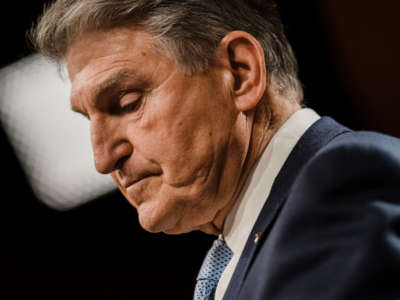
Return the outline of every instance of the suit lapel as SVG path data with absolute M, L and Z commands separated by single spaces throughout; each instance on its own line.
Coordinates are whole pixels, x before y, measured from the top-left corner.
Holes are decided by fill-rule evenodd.
M 335 137 L 350 130 L 342 126 L 329 117 L 323 117 L 308 129 L 293 149 L 274 182 L 270 193 L 246 243 L 239 261 L 223 298 L 228 300 L 236 299 L 238 293 L 257 252 L 260 246 L 265 239 L 274 220 L 279 214 L 279 212 L 287 197 L 289 191 L 299 172 L 305 164 L 321 147 L 325 145 Z

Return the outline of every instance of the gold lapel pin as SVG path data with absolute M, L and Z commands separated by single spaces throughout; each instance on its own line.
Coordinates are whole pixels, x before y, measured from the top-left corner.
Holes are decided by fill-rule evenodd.
M 254 243 L 256 246 L 260 238 L 262 233 L 260 232 L 259 232 L 255 234 L 254 237 Z

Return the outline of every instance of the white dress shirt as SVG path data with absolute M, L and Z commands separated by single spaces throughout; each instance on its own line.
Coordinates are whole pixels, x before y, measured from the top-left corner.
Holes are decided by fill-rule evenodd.
M 309 127 L 317 121 L 320 117 L 316 112 L 311 109 L 305 108 L 298 111 L 291 116 L 276 133 L 273 137 L 260 158 L 255 164 L 247 179 L 245 184 L 237 201 L 225 220 L 223 231 L 223 235 L 227 244 L 234 254 L 224 271 L 220 279 L 216 290 L 215 299 L 221 300 L 224 295 L 251 231 L 268 197 L 274 181 L 289 155 L 301 137 Z

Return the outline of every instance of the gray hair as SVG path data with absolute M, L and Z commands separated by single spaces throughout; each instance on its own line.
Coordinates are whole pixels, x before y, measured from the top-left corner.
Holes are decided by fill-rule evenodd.
M 57 0 L 45 9 L 44 14 L 39 18 L 38 23 L 30 32 L 31 40 L 38 51 L 59 63 L 63 60 L 69 48 L 77 37 L 87 32 L 106 29 L 124 25 L 129 26 L 133 25 L 150 33 L 155 37 L 154 41 L 159 47 L 182 67 L 185 72 L 192 74 L 198 72 L 203 72 L 213 65 L 216 51 L 222 38 L 231 31 L 240 30 L 248 32 L 258 40 L 264 51 L 267 72 L 274 81 L 277 90 L 281 93 L 300 102 L 303 96 L 302 88 L 297 76 L 298 72 L 297 62 L 291 47 L 286 38 L 281 20 L 276 5 L 273 0 L 126 0 Z

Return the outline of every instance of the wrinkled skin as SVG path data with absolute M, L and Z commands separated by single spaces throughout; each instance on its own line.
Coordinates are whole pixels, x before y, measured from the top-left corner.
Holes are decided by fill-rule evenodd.
M 179 233 L 200 229 L 208 233 L 216 233 L 212 225 L 217 216 L 231 205 L 241 177 L 251 131 L 245 123 L 245 118 L 238 109 L 230 91 L 233 76 L 222 66 L 212 68 L 205 74 L 186 75 L 170 58 L 155 51 L 149 34 L 129 28 L 117 28 L 106 31 L 89 33 L 76 40 L 68 52 L 66 58 L 68 70 L 72 84 L 71 103 L 73 109 L 90 118 L 92 143 L 96 169 L 102 173 L 110 173 L 121 191 L 138 212 L 140 223 L 147 230 L 152 232 Z

